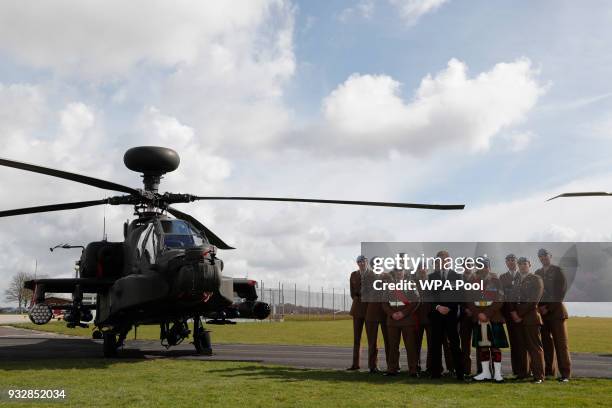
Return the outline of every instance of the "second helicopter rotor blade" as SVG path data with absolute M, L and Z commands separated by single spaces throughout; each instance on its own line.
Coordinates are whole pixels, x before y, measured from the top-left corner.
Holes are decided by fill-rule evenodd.
M 178 218 L 188 222 L 198 229 L 204 232 L 210 243 L 220 249 L 227 250 L 232 249 L 236 249 L 226 243 L 209 229 L 191 215 L 182 212 L 172 207 L 167 207 L 167 211 L 171 214 Z
M 573 193 L 564 193 L 551 198 L 546 201 L 550 201 L 558 198 L 577 197 L 581 197 L 602 196 L 611 196 L 612 194 L 612 193 L 606 192 L 577 192 Z
M 267 197 L 230 197 L 208 196 L 192 196 L 192 200 L 229 200 L 252 201 L 265 201 L 288 202 L 314 203 L 333 204 L 369 206 L 407 208 L 441 210 L 461 210 L 466 206 L 462 204 L 458 205 L 429 204 L 409 203 L 382 202 L 366 201 L 340 200 L 313 199 L 295 198 Z
M 3 158 L 0 158 L 0 165 L 23 170 L 51 176 L 73 181 L 107 190 L 116 191 L 137 195 L 140 195 L 139 191 L 130 187 L 122 185 L 112 182 L 83 175 L 32 164 L 15 161 Z
M 81 208 L 105 204 L 109 203 L 109 199 L 103 199 L 101 200 L 96 200 L 76 202 L 56 204 L 24 208 L 9 210 L 0 211 L 0 217 L 6 217 L 20 215 L 37 213 L 46 212 L 58 211 Z

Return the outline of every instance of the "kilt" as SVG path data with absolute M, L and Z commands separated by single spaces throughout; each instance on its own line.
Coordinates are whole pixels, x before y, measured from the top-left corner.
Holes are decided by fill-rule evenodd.
M 491 345 L 485 347 L 500 348 L 508 348 L 509 346 L 503 323 L 491 322 L 487 329 L 487 335 Z M 476 323 L 473 329 L 472 346 L 477 348 L 484 346 L 479 346 L 479 341 L 480 343 L 482 337 L 480 324 Z

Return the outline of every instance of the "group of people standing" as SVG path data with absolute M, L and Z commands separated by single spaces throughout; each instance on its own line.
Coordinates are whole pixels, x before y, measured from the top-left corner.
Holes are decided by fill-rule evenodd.
M 394 376 L 400 373 L 400 344 L 403 339 L 407 355 L 408 374 L 413 377 L 440 378 L 443 374 L 442 365 L 443 355 L 448 375 L 454 375 L 459 380 L 504 382 L 501 369 L 502 349 L 510 347 L 512 371 L 516 380 L 532 378 L 534 383 L 542 383 L 546 377 L 554 378 L 559 370 L 558 381 L 567 382 L 572 374 L 566 323 L 568 313 L 562 301 L 567 289 L 566 279 L 560 267 L 551 263 L 552 255 L 545 249 L 540 249 L 537 255 L 542 266 L 532 274 L 529 259 L 509 254 L 505 257 L 506 272 L 499 276 L 491 271 L 489 258 L 482 257 L 478 268 L 460 274 L 451 269 L 438 268 L 431 273 L 422 267 L 413 272 L 399 269 L 380 274 L 373 273 L 368 258 L 362 255 L 357 257 L 358 269 L 350 275 L 351 312 L 354 332 L 353 363 L 347 370 L 359 370 L 362 332 L 365 326 L 368 346 L 368 367 L 370 374 L 379 373 L 377 343 L 379 327 L 383 337 L 387 369 L 384 375 Z M 376 298 L 371 296 L 373 281 L 382 279 L 387 282 L 418 281 L 483 282 L 483 287 L 474 292 L 448 290 L 449 285 L 435 289 L 415 284 L 416 290 L 393 290 L 379 291 Z M 425 370 L 421 367 L 421 346 L 425 336 L 427 347 Z M 472 347 L 475 351 L 477 374 L 472 377 Z M 439 251 L 435 257 L 444 261 L 450 257 L 447 251 Z

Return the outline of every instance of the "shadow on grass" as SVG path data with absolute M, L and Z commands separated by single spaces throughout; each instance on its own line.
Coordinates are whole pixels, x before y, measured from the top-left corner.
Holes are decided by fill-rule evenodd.
M 375 384 L 386 385 L 390 383 L 401 383 L 424 384 L 432 385 L 439 384 L 452 384 L 465 385 L 466 383 L 458 381 L 451 377 L 433 380 L 428 378 L 415 378 L 409 377 L 407 373 L 401 373 L 400 375 L 392 377 L 387 377 L 380 374 L 370 374 L 366 371 L 358 372 L 352 372 L 333 370 L 305 369 L 280 366 L 258 365 L 254 364 L 252 365 L 235 367 L 229 368 L 206 370 L 210 373 L 229 378 L 244 377 L 255 381 L 260 380 L 264 381 L 273 380 L 278 380 L 286 382 L 315 381 L 323 381 L 333 383 L 358 383 L 363 382 L 371 384 Z

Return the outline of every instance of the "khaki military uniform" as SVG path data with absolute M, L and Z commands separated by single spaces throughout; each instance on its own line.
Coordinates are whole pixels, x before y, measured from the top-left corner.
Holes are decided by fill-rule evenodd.
M 566 324 L 568 318 L 568 314 L 564 304 L 561 301 L 564 297 L 567 290 L 567 283 L 564 275 L 560 267 L 551 264 L 545 272 L 543 267 L 539 269 L 534 273 L 542 278 L 544 286 L 544 294 L 540 306 L 547 306 L 548 312 L 542 315 L 543 323 L 541 331 L 545 362 L 545 376 L 555 376 L 557 364 L 562 377 L 570 378 L 571 372 L 571 360 L 569 352 L 568 339 Z M 555 365 L 555 355 L 557 360 Z
M 521 343 L 524 344 L 530 359 L 531 371 L 534 379 L 544 379 L 544 356 L 540 330 L 542 323 L 542 319 L 537 308 L 539 300 L 542 296 L 544 287 L 542 280 L 539 276 L 532 274 L 528 274 L 522 278 L 517 292 L 518 298 L 517 302 L 511 304 L 511 311 L 516 311 L 522 321 L 516 325 L 521 335 Z M 516 376 L 523 377 L 527 377 L 529 372 L 519 372 Z
M 350 294 L 352 299 L 352 303 L 350 313 L 353 319 L 353 337 L 354 341 L 353 346 L 353 360 L 352 367 L 356 368 L 360 367 L 360 355 L 361 341 L 363 330 L 365 323 L 365 318 L 367 306 L 367 303 L 361 302 L 361 289 L 362 279 L 360 271 L 358 270 L 351 273 L 349 281 L 350 285 Z
M 388 352 L 389 348 L 388 339 L 388 334 L 386 322 L 386 314 L 382 307 L 382 303 L 386 303 L 385 294 L 381 291 L 375 291 L 372 298 L 379 296 L 381 301 L 366 301 L 365 325 L 368 344 L 368 369 L 377 369 L 378 350 L 377 343 L 379 326 L 382 333 L 386 359 L 388 367 Z M 386 279 L 385 274 L 377 275 L 370 271 L 365 277 L 363 281 L 363 285 L 369 285 L 369 293 L 373 293 L 371 287 L 375 279 Z
M 401 340 L 403 337 L 404 345 L 406 350 L 409 374 L 415 374 L 418 372 L 417 343 L 417 326 L 419 323 L 419 316 L 417 311 L 419 307 L 419 300 L 417 292 L 388 291 L 389 301 L 381 304 L 386 316 L 386 322 L 389 340 L 388 361 L 388 365 L 387 372 L 396 373 L 400 371 L 400 365 L 399 361 L 400 353 L 399 349 Z M 401 320 L 396 320 L 392 318 L 393 314 L 400 311 L 404 316 Z
M 515 376 L 520 376 L 519 373 L 529 373 L 529 362 L 527 350 L 517 323 L 514 322 L 511 317 L 512 304 L 518 301 L 518 291 L 520 287 L 520 273 L 517 269 L 514 275 L 510 270 L 500 276 L 500 280 L 504 293 L 504 303 L 501 311 L 506 321 L 507 328 L 510 346 L 512 371 Z

